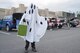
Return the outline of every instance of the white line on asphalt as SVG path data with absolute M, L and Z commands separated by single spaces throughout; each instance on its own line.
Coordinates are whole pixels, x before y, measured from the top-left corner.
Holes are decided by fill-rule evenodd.
M 10 35 L 10 33 L 1 31 L 0 32 L 1 33 L 6 35 Z

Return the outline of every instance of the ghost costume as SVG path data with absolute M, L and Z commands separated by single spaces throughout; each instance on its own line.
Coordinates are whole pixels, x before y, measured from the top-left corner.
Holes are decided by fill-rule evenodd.
M 25 24 L 27 25 L 27 29 L 26 36 L 24 36 L 24 40 L 26 40 L 30 42 L 39 42 L 40 38 L 43 37 L 44 33 L 45 34 L 47 27 L 47 19 L 41 16 L 39 16 L 38 11 L 38 7 L 34 6 L 36 5 L 31 4 L 27 9 L 25 13 L 23 15 L 19 24 L 23 21 L 24 18 L 26 22 Z

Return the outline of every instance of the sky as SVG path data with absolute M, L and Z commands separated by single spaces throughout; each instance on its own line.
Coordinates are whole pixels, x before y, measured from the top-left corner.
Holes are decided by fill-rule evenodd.
M 51 11 L 64 11 L 73 12 L 80 11 L 80 5 L 79 7 L 80 3 L 80 0 L 0 0 L 0 8 L 5 8 L 18 7 L 20 3 L 21 4 L 25 4 L 23 5 L 28 6 L 32 3 L 38 6 L 38 8 L 43 9 L 47 8 Z

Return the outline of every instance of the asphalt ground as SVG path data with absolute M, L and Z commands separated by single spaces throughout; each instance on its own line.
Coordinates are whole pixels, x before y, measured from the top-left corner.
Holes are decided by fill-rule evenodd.
M 36 43 L 37 52 L 36 53 L 80 53 L 80 28 L 71 28 L 67 30 L 65 29 L 59 29 L 51 30 L 47 30 L 44 36 L 41 38 L 40 42 Z M 3 31 L 1 29 L 0 34 L 0 53 L 24 53 L 25 52 L 24 48 L 25 44 L 25 41 L 21 38 L 17 36 L 17 32 L 15 31 L 11 31 L 9 32 Z M 29 53 L 35 53 L 33 52 L 31 51 L 31 47 L 29 47 Z

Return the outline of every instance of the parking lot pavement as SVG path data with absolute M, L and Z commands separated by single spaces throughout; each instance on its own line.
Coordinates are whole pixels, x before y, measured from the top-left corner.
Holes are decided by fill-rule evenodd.
M 55 30 L 47 30 L 47 31 L 43 37 L 41 38 L 40 42 L 36 43 L 37 51 L 39 51 L 35 53 L 80 53 L 80 28 L 72 28 L 68 30 L 63 29 Z M 1 31 L 0 34 L 0 53 L 24 53 L 24 47 L 25 43 L 23 39 L 19 37 L 17 37 L 17 32 L 14 31 L 10 32 Z M 29 49 L 29 53 L 33 53 L 35 52 L 32 52 L 30 46 Z
M 7 35 L 10 35 L 10 33 L 2 31 L 0 31 L 0 33 Z

